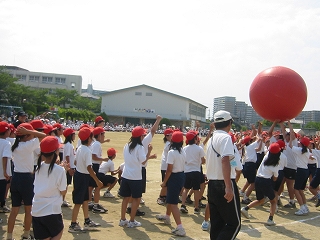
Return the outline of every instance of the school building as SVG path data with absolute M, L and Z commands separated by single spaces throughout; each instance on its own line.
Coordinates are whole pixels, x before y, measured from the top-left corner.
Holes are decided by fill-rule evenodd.
M 197 121 L 204 123 L 206 120 L 206 111 L 207 107 L 188 98 L 168 92 L 144 84 L 123 89 L 112 91 L 102 94 L 101 112 L 105 112 L 109 116 L 109 121 L 123 125 L 129 122 L 133 124 L 154 123 L 157 114 L 165 118 L 169 119 L 172 125 L 185 127 L 187 126 L 191 126 Z

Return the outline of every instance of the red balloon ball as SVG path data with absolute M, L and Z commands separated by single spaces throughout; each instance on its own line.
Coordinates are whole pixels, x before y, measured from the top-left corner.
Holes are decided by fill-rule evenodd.
M 267 69 L 259 73 L 255 78 L 250 87 L 249 95 L 252 106 L 257 113 L 266 120 L 273 121 L 279 120 L 284 121 L 292 119 L 299 115 L 305 106 L 307 99 L 307 87 L 302 77 L 297 73 L 291 69 L 280 66 L 276 66 Z

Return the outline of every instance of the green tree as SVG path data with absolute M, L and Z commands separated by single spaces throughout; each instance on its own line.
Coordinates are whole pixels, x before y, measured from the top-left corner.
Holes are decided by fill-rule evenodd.
M 310 122 L 308 123 L 303 127 L 308 128 L 312 128 L 317 130 L 318 132 L 320 129 L 320 122 Z
M 165 126 L 171 126 L 172 125 L 170 120 L 167 118 L 162 118 L 160 122 L 160 125 L 165 124 L 167 125 Z

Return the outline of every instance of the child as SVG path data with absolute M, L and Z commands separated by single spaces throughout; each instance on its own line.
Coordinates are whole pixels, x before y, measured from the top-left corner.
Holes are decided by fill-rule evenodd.
M 186 159 L 186 155 L 182 147 L 183 143 L 183 133 L 176 131 L 172 135 L 170 150 L 169 150 L 167 158 L 167 162 L 168 166 L 166 172 L 165 177 L 161 185 L 161 187 L 167 186 L 167 196 L 166 201 L 167 205 L 166 214 L 164 215 L 157 215 L 155 219 L 162 221 L 166 224 L 171 224 L 170 218 L 171 212 L 173 215 L 178 228 L 172 230 L 172 234 L 179 236 L 185 236 L 186 234 L 185 230 L 182 225 L 178 205 L 179 195 L 181 191 L 185 181 L 185 177 L 184 170 Z
M 89 198 L 89 190 L 88 192 L 90 176 L 94 179 L 98 187 L 102 187 L 103 185 L 101 181 L 97 178 L 95 173 L 92 168 L 92 155 L 91 151 L 89 147 L 91 145 L 93 136 L 91 129 L 87 128 L 83 128 L 79 131 L 78 135 L 81 140 L 81 146 L 77 149 L 76 158 L 76 170 L 74 174 L 74 189 L 72 195 L 74 205 L 72 213 L 72 219 L 71 224 L 68 231 L 72 233 L 79 232 L 83 230 L 87 230 L 94 229 L 98 226 L 101 224 L 96 223 L 89 218 L 88 202 Z M 84 225 L 84 229 L 81 228 L 77 222 L 78 215 L 81 205 L 82 205 L 85 220 Z
M 47 136 L 40 142 L 40 155 L 37 164 L 37 168 L 35 173 L 34 190 L 34 195 L 32 209 L 32 216 L 33 230 L 35 239 L 61 239 L 64 227 L 63 222 L 61 208 L 62 201 L 62 196 L 66 194 L 66 189 L 67 183 L 65 169 L 59 165 L 55 164 L 59 153 L 59 143 L 56 137 L 52 136 Z

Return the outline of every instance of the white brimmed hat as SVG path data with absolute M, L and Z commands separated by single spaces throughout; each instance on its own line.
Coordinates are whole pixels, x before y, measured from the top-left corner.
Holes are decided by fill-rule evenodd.
M 222 110 L 219 111 L 214 114 L 214 123 L 222 122 L 227 121 L 231 119 L 232 119 L 232 117 L 230 113 L 226 111 Z

